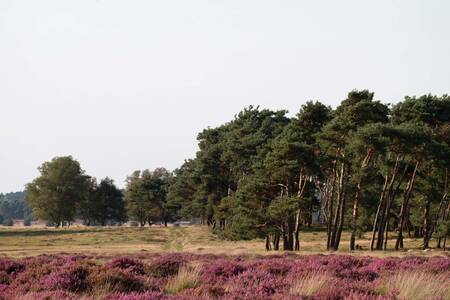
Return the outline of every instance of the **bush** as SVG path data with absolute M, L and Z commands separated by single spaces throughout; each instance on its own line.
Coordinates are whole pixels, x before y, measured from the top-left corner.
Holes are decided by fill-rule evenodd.
M 47 290 L 61 290 L 59 289 L 75 292 L 82 291 L 86 289 L 86 278 L 88 274 L 88 270 L 81 266 L 77 266 L 66 270 L 59 271 L 55 273 L 52 273 L 44 278 L 43 283 L 43 287 Z
M 9 219 L 5 219 L 3 222 L 3 225 L 6 226 L 12 226 L 14 225 L 14 221 L 10 218 L 8 218 Z
M 186 259 L 180 255 L 172 254 L 174 255 L 166 255 L 158 258 L 149 266 L 147 271 L 151 274 L 156 277 L 166 277 L 176 275 L 183 264 L 186 263 Z
M 32 222 L 32 220 L 31 216 L 26 216 L 23 222 L 23 225 L 26 226 L 31 226 Z
M 145 274 L 144 270 L 144 266 L 141 262 L 125 257 L 121 257 L 116 259 L 115 259 L 106 265 L 107 268 L 117 268 L 123 270 L 127 270 L 133 273 L 139 274 L 141 275 Z
M 132 272 L 120 270 L 108 269 L 103 268 L 90 273 L 87 279 L 89 285 L 93 291 L 98 290 L 102 291 L 121 292 L 136 292 L 144 290 L 144 286 L 141 280 L 134 274 Z
M 138 227 L 139 225 L 140 224 L 136 221 L 130 221 L 129 224 L 130 227 Z

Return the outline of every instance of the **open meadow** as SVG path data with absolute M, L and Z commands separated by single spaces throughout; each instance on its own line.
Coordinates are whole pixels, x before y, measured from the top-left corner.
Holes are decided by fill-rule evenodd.
M 217 299 L 440 299 L 445 300 L 450 299 L 450 258 L 447 252 L 433 250 L 421 251 L 420 240 L 405 239 L 406 252 L 389 251 L 379 252 L 362 251 L 348 252 L 349 233 L 343 233 L 342 249 L 336 253 L 325 251 L 326 232 L 316 227 L 302 233 L 302 252 L 264 252 L 264 240 L 242 241 L 222 241 L 205 226 L 167 227 L 93 227 L 75 226 L 70 228 L 56 229 L 35 227 L 27 228 L 1 227 L 0 235 L 0 299 L 93 299 L 110 300 Z M 369 239 L 358 240 L 358 244 L 367 249 Z
M 164 227 L 160 226 L 144 227 L 97 227 L 73 226 L 69 228 L 26 227 L 0 227 L 0 256 L 19 257 L 34 256 L 44 254 L 87 254 L 124 255 L 145 252 L 159 253 L 164 252 L 187 252 L 199 254 L 272 254 L 277 252 L 266 252 L 264 246 L 264 240 L 260 239 L 248 241 L 232 241 L 222 240 L 212 233 L 209 227 L 203 226 Z M 369 232 L 356 242 L 363 250 L 350 252 L 354 255 L 388 256 L 423 255 L 429 256 L 444 255 L 448 253 L 441 250 L 433 249 L 422 251 L 422 239 L 405 239 L 405 251 L 368 251 L 370 242 Z M 300 239 L 301 245 L 301 254 L 336 253 L 326 250 L 326 233 L 324 228 L 313 227 L 303 229 Z M 349 232 L 344 232 L 340 249 L 336 252 L 344 254 L 350 253 L 348 245 L 350 237 Z M 388 249 L 393 249 L 394 242 L 392 239 L 388 244 Z

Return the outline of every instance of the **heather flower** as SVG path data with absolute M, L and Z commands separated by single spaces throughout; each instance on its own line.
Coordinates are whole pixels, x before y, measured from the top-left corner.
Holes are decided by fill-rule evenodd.
M 141 274 L 141 275 L 145 274 L 144 267 L 144 266 L 141 262 L 125 257 L 121 257 L 116 259 L 115 259 L 106 265 L 107 268 L 116 268 L 124 270 L 127 270 L 134 273 Z
M 75 292 L 84 290 L 86 287 L 86 278 L 88 274 L 88 270 L 82 266 L 78 266 L 70 269 L 57 272 L 46 276 L 43 280 L 43 285 L 44 289 L 49 290 L 62 290 L 73 291 Z
M 174 275 L 178 273 L 179 269 L 187 260 L 181 255 L 175 254 L 171 255 L 165 255 L 158 258 L 153 262 L 151 264 L 148 268 L 149 273 L 156 277 L 165 277 Z
M 248 269 L 242 262 L 231 261 L 226 259 L 222 259 L 205 266 L 203 274 L 203 280 L 207 282 L 218 280 L 222 280 L 230 278 L 238 275 L 242 273 Z
M 5 272 L 9 275 L 11 275 L 19 273 L 25 270 L 25 265 L 16 261 L 11 260 L 7 259 L 0 259 L 0 271 L 4 271 Z
M 117 292 L 125 292 L 144 291 L 144 285 L 141 279 L 135 274 L 131 272 L 126 270 L 122 270 L 106 269 L 102 268 L 90 273 L 87 278 L 88 285 L 90 286 L 92 290 L 112 291 Z

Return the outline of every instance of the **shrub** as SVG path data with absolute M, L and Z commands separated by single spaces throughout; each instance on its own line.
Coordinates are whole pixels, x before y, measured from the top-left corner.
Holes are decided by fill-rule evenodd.
M 44 277 L 43 282 L 43 286 L 45 290 L 65 290 L 73 292 L 76 292 L 85 290 L 87 285 L 86 282 L 86 278 L 88 274 L 88 270 L 82 266 L 76 266 L 71 268 L 52 273 Z
M 139 225 L 140 224 L 136 221 L 130 221 L 129 224 L 130 227 L 138 227 Z
M 4 220 L 3 223 L 4 226 L 13 226 L 14 224 L 14 223 L 13 219 L 9 218 L 8 218 Z
M 27 227 L 30 226 L 31 226 L 32 222 L 32 220 L 31 216 L 27 216 L 24 218 L 23 225 Z
M 0 259 L 0 271 L 4 271 L 6 274 L 11 275 L 19 273 L 25 270 L 25 265 L 19 262 L 8 259 Z
M 102 268 L 90 273 L 87 279 L 88 284 L 92 290 L 115 292 L 121 293 L 125 292 L 144 291 L 144 286 L 141 280 L 136 275 L 131 272 L 127 271 Z
M 224 259 L 222 259 L 205 266 L 203 278 L 205 281 L 210 282 L 220 280 L 225 280 L 238 275 L 246 271 L 247 267 L 243 263 Z
M 139 274 L 143 275 L 144 273 L 145 275 L 144 266 L 141 262 L 125 257 L 121 257 L 116 259 L 115 259 L 106 265 L 107 268 L 117 268 L 123 270 L 128 270 L 133 273 Z
M 182 265 L 186 263 L 186 259 L 182 256 L 178 254 L 174 254 L 170 255 L 165 255 L 158 258 L 148 267 L 147 271 L 151 274 L 156 277 L 163 277 L 172 276 L 178 273 L 179 269 Z

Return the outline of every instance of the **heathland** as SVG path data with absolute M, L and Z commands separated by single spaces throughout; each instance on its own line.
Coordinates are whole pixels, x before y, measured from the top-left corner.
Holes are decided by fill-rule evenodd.
M 97 299 L 106 300 L 233 299 L 355 299 L 391 300 L 400 299 L 450 299 L 450 258 L 442 251 L 420 251 L 420 240 L 405 239 L 405 247 L 412 251 L 395 251 L 373 252 L 361 250 L 354 256 L 347 251 L 327 252 L 325 248 L 326 231 L 315 228 L 303 231 L 301 252 L 262 252 L 264 240 L 240 241 L 235 242 L 220 240 L 205 226 L 170 227 L 93 227 L 76 226 L 62 229 L 34 228 L 0 228 L 0 299 L 52 300 Z M 351 234 L 344 232 L 342 243 L 348 243 Z M 365 244 L 371 242 L 367 236 L 360 239 Z

